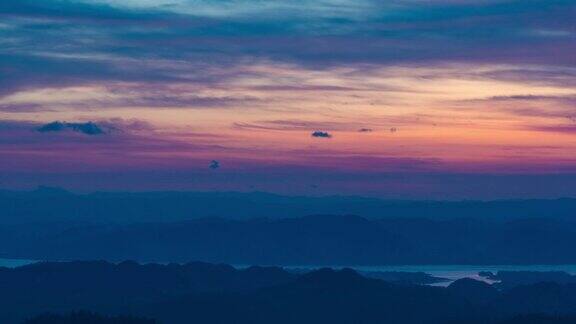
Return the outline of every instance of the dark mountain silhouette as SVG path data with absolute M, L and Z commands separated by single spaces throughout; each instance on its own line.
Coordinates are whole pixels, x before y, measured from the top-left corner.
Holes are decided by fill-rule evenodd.
M 4 324 L 19 324 L 37 314 L 52 314 L 37 317 L 25 324 L 84 324 L 93 322 L 61 322 L 81 316 L 92 318 L 99 324 L 115 324 L 123 313 L 135 316 L 129 324 L 154 323 L 144 318 L 153 318 L 164 324 L 207 323 L 219 324 L 230 323 L 244 324 L 287 323 L 315 324 L 320 323 L 342 324 L 367 323 L 409 324 L 414 323 L 476 323 L 480 324 L 521 323 L 521 319 L 534 320 L 526 323 L 555 323 L 569 320 L 576 307 L 576 284 L 540 283 L 521 286 L 502 291 L 473 280 L 459 280 L 447 288 L 416 285 L 398 284 L 367 278 L 350 269 L 336 270 L 326 268 L 296 276 L 277 268 L 253 268 L 245 270 L 236 270 L 228 266 L 197 263 L 182 265 L 142 265 L 132 262 L 117 264 L 93 262 L 78 262 L 42 263 L 0 271 L 0 322 Z M 111 316 L 104 317 L 90 313 L 69 313 L 79 309 L 84 309 Z
M 426 285 L 438 283 L 449 282 L 452 280 L 444 278 L 430 275 L 423 272 L 411 272 L 389 271 L 361 271 L 362 275 L 369 278 L 380 279 L 384 281 L 391 282 L 399 284 L 417 284 Z
M 539 283 L 515 287 L 504 292 L 494 303 L 494 307 L 499 313 L 511 315 L 516 314 L 523 314 L 544 313 L 560 315 L 570 315 L 576 313 L 576 284 L 563 284 L 552 282 L 543 282 Z
M 494 286 L 503 290 L 522 285 L 527 285 L 542 282 L 571 283 L 576 284 L 576 276 L 567 273 L 562 271 L 499 271 L 495 274 L 491 273 L 482 273 L 486 278 L 497 281 Z
M 102 261 L 86 261 L 84 262 L 43 262 L 11 269 L 7 268 L 0 268 L 0 304 L 4 306 L 4 311 L 0 311 L 0 323 L 12 322 L 23 315 L 30 315 L 29 311 L 33 310 L 37 312 L 84 309 L 92 309 L 98 304 L 97 310 L 122 314 L 136 306 L 186 295 L 229 293 L 244 293 L 266 287 L 294 281 L 297 275 L 272 267 L 251 267 L 240 271 L 228 265 L 218 265 L 195 262 L 182 265 L 172 264 L 165 265 L 153 264 L 142 265 L 130 261 L 114 264 Z
M 463 219 L 435 220 L 419 218 L 402 218 L 368 219 L 355 216 L 324 216 L 277 219 L 230 220 L 214 218 L 175 222 L 119 224 L 78 224 L 58 223 L 22 225 L 0 225 L 0 254 L 6 258 L 20 258 L 50 260 L 91 259 L 120 260 L 132 259 L 144 261 L 177 262 L 196 260 L 215 263 L 289 265 L 375 265 L 398 264 L 570 264 L 576 262 L 576 222 L 554 219 L 529 219 L 500 222 L 467 218 Z
M 498 290 L 494 287 L 484 282 L 479 281 L 467 278 L 463 278 L 455 281 L 448 286 L 447 290 L 451 293 L 475 304 L 487 304 L 495 299 L 499 294 Z

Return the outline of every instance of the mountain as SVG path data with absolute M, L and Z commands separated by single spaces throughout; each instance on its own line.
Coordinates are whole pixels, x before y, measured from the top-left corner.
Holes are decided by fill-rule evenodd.
M 516 286 L 527 285 L 543 282 L 570 283 L 576 284 L 576 276 L 562 271 L 499 271 L 495 274 L 489 272 L 481 274 L 491 280 L 498 281 L 493 285 L 503 290 L 509 289 Z
M 255 291 L 261 288 L 288 283 L 296 280 L 296 275 L 274 267 L 250 267 L 242 270 L 238 270 L 228 265 L 220 265 L 197 262 L 192 262 L 181 265 L 175 264 L 149 264 L 143 265 L 129 261 L 114 264 L 103 261 L 85 261 L 83 262 L 42 262 L 12 269 L 0 267 L 0 304 L 4 305 L 0 313 L 0 323 L 11 323 L 26 315 L 51 311 L 87 309 L 123 314 L 137 306 L 183 296 L 206 294 L 240 294 Z
M 497 297 L 499 293 L 495 287 L 483 282 L 467 278 L 463 278 L 455 281 L 448 286 L 447 290 L 451 293 L 475 304 L 485 304 L 489 303 Z
M 58 188 L 40 187 L 34 191 L 0 191 L 0 208 L 2 215 L 0 222 L 4 224 L 39 222 L 53 222 L 64 221 L 108 223 L 180 221 L 199 218 L 214 217 L 243 220 L 257 218 L 277 218 L 298 217 L 317 214 L 335 214 L 339 215 L 352 214 L 369 218 L 404 217 L 418 217 L 436 219 L 447 219 L 463 217 L 504 220 L 539 217 L 570 219 L 576 209 L 576 199 L 536 200 L 468 201 L 406 201 L 347 196 L 320 196 L 316 197 L 296 196 L 284 196 L 259 192 L 246 193 L 232 192 L 98 192 L 86 194 L 76 194 Z
M 237 270 L 229 266 L 198 263 L 179 265 L 140 264 L 132 262 L 114 264 L 98 261 L 77 262 L 40 263 L 13 269 L 1 269 L 0 276 L 0 322 L 4 324 L 20 324 L 25 318 L 35 318 L 25 324 L 84 324 L 93 322 L 65 321 L 81 317 L 99 324 L 125 324 L 155 323 L 145 318 L 153 318 L 164 324 L 211 323 L 261 324 L 272 323 L 281 324 L 302 323 L 360 324 L 377 323 L 400 324 L 434 324 L 467 323 L 472 324 L 523 323 L 520 319 L 526 319 L 528 323 L 566 323 L 576 308 L 576 284 L 542 283 L 519 286 L 503 291 L 469 279 L 457 281 L 447 288 L 400 284 L 367 278 L 350 269 L 336 270 L 325 268 L 296 276 L 278 268 L 253 268 Z M 110 316 L 104 316 L 83 312 L 78 313 L 79 308 Z M 113 322 L 123 318 L 129 322 Z M 131 317 L 120 317 L 129 313 Z
M 142 261 L 171 262 L 183 262 L 194 260 L 216 263 L 278 265 L 377 265 L 400 264 L 567 264 L 576 263 L 576 252 L 572 247 L 576 245 L 576 222 L 556 219 L 526 219 L 501 222 L 469 218 L 438 220 L 418 218 L 399 218 L 369 219 L 356 216 L 337 216 L 322 215 L 298 218 L 237 220 L 213 218 L 176 222 L 158 222 L 123 224 L 94 224 L 54 223 L 46 225 L 0 225 L 0 255 L 6 258 L 20 258 L 42 260 L 82 260 L 99 259 L 116 261 L 130 259 Z

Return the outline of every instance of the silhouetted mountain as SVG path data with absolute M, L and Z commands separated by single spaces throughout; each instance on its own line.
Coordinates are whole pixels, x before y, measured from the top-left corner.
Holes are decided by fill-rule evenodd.
M 576 276 L 560 271 L 499 271 L 495 274 L 487 273 L 482 274 L 487 278 L 497 281 L 494 285 L 500 289 L 508 289 L 522 285 L 528 285 L 543 282 L 570 283 L 576 283 Z
M 72 221 L 79 222 L 133 222 L 178 221 L 209 217 L 219 217 L 231 219 L 274 218 L 299 217 L 316 214 L 353 214 L 371 218 L 400 217 L 419 217 L 437 219 L 444 219 L 468 217 L 491 218 L 500 220 L 507 219 L 540 217 L 555 218 L 570 218 L 576 208 L 576 199 L 484 201 L 405 201 L 343 196 L 310 197 L 298 196 L 283 196 L 259 192 L 249 193 L 219 192 L 153 192 L 133 193 L 123 192 L 80 194 L 74 194 L 58 188 L 40 187 L 39 190 L 28 192 L 0 191 L 0 209 L 3 213 L 1 223 Z
M 563 284 L 551 282 L 543 282 L 535 284 L 515 287 L 504 292 L 501 297 L 494 302 L 494 307 L 499 313 L 512 315 L 515 314 L 535 314 L 543 313 L 561 315 L 570 315 L 575 313 L 576 307 L 576 284 Z
M 479 281 L 467 278 L 463 278 L 455 281 L 448 286 L 447 290 L 451 293 L 475 304 L 486 304 L 490 302 L 496 298 L 499 294 L 498 290 L 492 286 L 484 282 Z
M 109 317 L 89 312 L 74 312 L 66 315 L 50 314 L 46 314 L 40 315 L 25 321 L 24 324 L 160 324 L 156 320 L 139 318 L 128 316 L 121 316 Z
M 423 272 L 411 272 L 389 271 L 361 271 L 362 275 L 369 278 L 380 279 L 384 281 L 391 282 L 399 284 L 418 284 L 425 285 L 446 282 L 452 281 L 449 279 L 443 278 L 430 275 Z
M 255 266 L 240 270 L 228 265 L 218 265 L 199 262 L 193 262 L 182 265 L 176 264 L 147 264 L 141 265 L 132 261 L 127 261 L 116 264 L 103 261 L 77 261 L 75 262 L 41 262 L 12 269 L 8 268 L 0 268 L 0 282 L 3 288 L 17 290 L 29 286 L 38 289 L 54 290 L 55 293 L 64 294 L 76 288 L 106 290 L 119 293 L 124 297 L 133 295 L 142 298 L 163 294 L 167 295 L 185 293 L 232 291 L 236 292 L 249 291 L 264 287 L 290 282 L 295 279 L 296 275 L 275 267 L 259 267 Z
M 104 311 L 116 311 L 120 314 L 134 305 L 166 299 L 176 296 L 205 293 L 237 293 L 251 291 L 261 288 L 293 281 L 297 276 L 277 268 L 251 267 L 241 271 L 227 265 L 217 265 L 195 262 L 182 265 L 172 264 L 164 265 L 154 264 L 140 265 L 134 262 L 123 262 L 117 265 L 102 261 L 87 261 L 85 262 L 50 262 L 33 264 L 12 269 L 0 267 L 0 305 L 14 305 L 12 310 L 36 308 L 40 311 L 54 311 L 66 306 L 66 310 L 89 309 L 96 305 L 100 305 Z M 0 324 L 15 316 L 8 308 L 7 312 L 0 313 Z
M 532 320 L 568 320 L 569 317 L 550 318 L 546 316 L 570 316 L 576 308 L 576 284 L 541 283 L 517 287 L 501 292 L 483 283 L 467 280 L 457 281 L 447 288 L 416 285 L 401 285 L 364 277 L 351 269 L 335 270 L 327 268 L 296 276 L 277 268 L 263 268 L 255 267 L 245 270 L 237 270 L 228 266 L 197 263 L 182 265 L 142 265 L 132 262 L 117 264 L 93 262 L 78 262 L 42 263 L 0 271 L 0 322 L 4 324 L 20 324 L 25 318 L 44 313 L 65 313 L 84 308 L 102 314 L 111 314 L 110 319 L 88 313 L 97 320 L 116 320 L 120 314 L 130 314 L 140 318 L 154 318 L 165 324 L 209 323 L 214 324 L 234 323 L 239 324 L 315 324 L 320 323 L 343 324 L 385 323 L 389 324 L 480 323 L 485 324 L 498 323 L 505 319 L 514 324 L 525 318 Z M 35 318 L 46 322 L 30 322 L 25 324 L 84 324 L 92 322 L 57 322 L 79 316 L 75 314 L 62 316 L 54 315 Z M 539 313 L 544 316 L 516 317 L 523 314 Z
M 355 216 L 309 216 L 304 218 L 237 220 L 215 219 L 200 219 L 183 222 L 116 224 L 91 224 L 5 225 L 0 227 L 0 253 L 3 257 L 50 260 L 91 259 L 120 260 L 133 259 L 142 261 L 183 262 L 194 260 L 217 263 L 287 265 L 374 265 L 397 264 L 570 264 L 576 262 L 576 222 L 550 219 L 529 219 L 500 222 L 471 219 L 434 220 L 418 218 L 391 218 L 371 220 Z
M 473 306 L 448 293 L 442 288 L 419 286 L 396 285 L 375 279 L 367 279 L 350 270 L 335 271 L 330 269 L 322 269 L 305 275 L 294 282 L 259 290 L 254 293 L 240 296 L 220 296 L 216 298 L 186 298 L 145 307 L 151 312 L 143 312 L 149 316 L 154 316 L 169 324 L 183 324 L 192 321 L 190 314 L 194 314 L 193 318 L 204 319 L 210 323 L 262 324 L 266 323 L 285 324 L 299 323 L 306 324 L 329 323 L 336 324 L 391 323 L 473 323 L 478 319 L 471 314 L 476 314 Z

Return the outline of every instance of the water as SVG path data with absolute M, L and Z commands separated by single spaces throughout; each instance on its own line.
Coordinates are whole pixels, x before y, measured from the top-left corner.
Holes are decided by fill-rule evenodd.
M 4 267 L 13 268 L 21 266 L 30 264 L 35 262 L 37 262 L 32 260 L 14 259 L 0 259 L 0 267 Z

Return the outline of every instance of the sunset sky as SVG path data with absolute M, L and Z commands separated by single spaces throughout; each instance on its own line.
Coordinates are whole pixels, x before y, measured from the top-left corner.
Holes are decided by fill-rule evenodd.
M 139 190 L 263 191 L 303 195 L 364 195 L 391 198 L 424 199 L 484 199 L 576 196 L 576 0 L 291 0 L 1 0 L 0 5 L 0 189 L 28 189 L 42 184 L 82 191 L 105 190 Z

